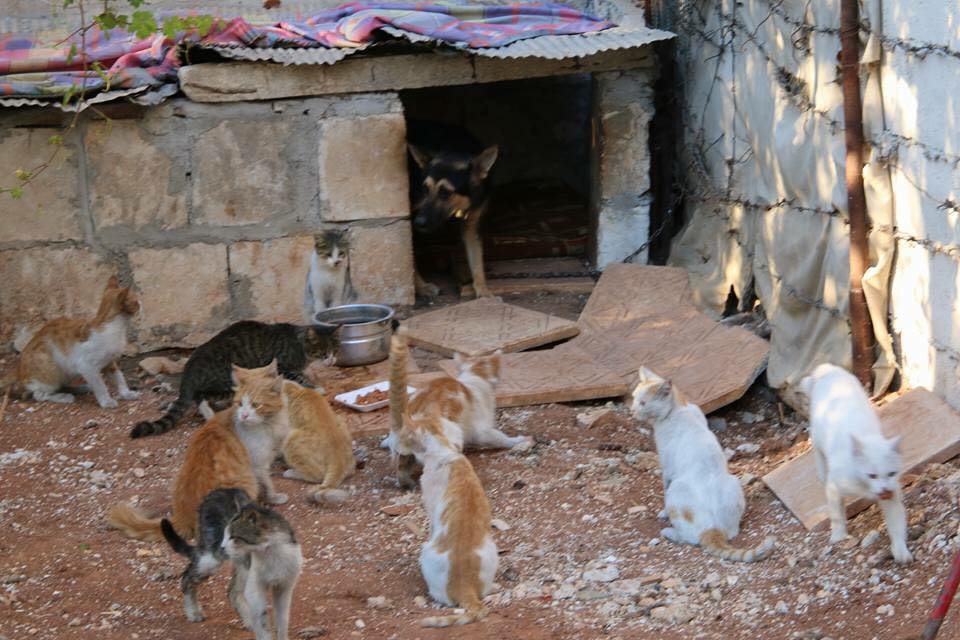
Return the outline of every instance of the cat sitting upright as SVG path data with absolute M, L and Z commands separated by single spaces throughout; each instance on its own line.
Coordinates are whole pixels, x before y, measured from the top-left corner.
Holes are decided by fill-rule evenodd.
M 123 375 L 116 362 L 127 343 L 127 331 L 130 318 L 139 311 L 140 305 L 136 295 L 128 288 L 121 288 L 113 275 L 108 281 L 96 315 L 92 320 L 60 318 L 46 323 L 24 347 L 15 370 L 0 381 L 0 389 L 16 383 L 37 400 L 67 403 L 74 402 L 74 395 L 60 391 L 77 375 L 83 378 L 101 407 L 112 408 L 117 406 L 117 401 L 112 398 L 102 376 L 102 371 L 109 366 L 112 371 L 119 397 L 125 400 L 136 399 L 140 394 L 129 389 Z
M 277 640 L 287 640 L 290 608 L 294 588 L 302 567 L 302 552 L 289 522 L 275 511 L 257 506 L 242 489 L 216 489 L 205 497 L 198 510 L 198 533 L 196 546 L 191 546 L 178 535 L 167 519 L 160 521 L 163 535 L 174 551 L 189 558 L 190 562 L 181 578 L 185 612 L 190 621 L 199 622 L 205 619 L 196 594 L 198 585 L 216 572 L 225 560 L 231 559 L 235 565 L 229 593 L 231 603 L 247 627 L 253 631 L 257 640 L 272 640 L 267 606 L 272 595 Z
M 314 249 L 310 255 L 310 266 L 305 287 L 304 304 L 304 319 L 309 324 L 315 322 L 315 314 L 331 307 L 339 306 L 351 302 L 355 296 L 350 282 L 349 267 L 349 237 L 347 232 L 340 230 L 326 230 L 315 236 Z
M 661 530 L 662 537 L 676 543 L 699 544 L 707 553 L 727 560 L 752 562 L 768 557 L 774 546 L 774 538 L 768 538 L 755 548 L 741 549 L 731 546 L 728 541 L 738 535 L 742 515 L 745 508 L 745 499 L 739 480 L 728 472 L 724 454 L 714 434 L 709 430 L 705 416 L 698 406 L 688 402 L 671 383 L 645 368 L 639 370 L 639 381 L 633 392 L 632 412 L 637 419 L 652 422 L 657 451 L 661 463 L 665 508 L 661 515 L 668 517 L 672 526 Z
M 902 499 L 899 478 L 901 472 L 900 437 L 885 439 L 875 411 L 857 378 L 842 368 L 831 364 L 821 364 L 800 382 L 800 388 L 810 400 L 810 434 L 818 475 L 824 487 L 831 528 L 830 543 L 836 543 L 847 537 L 845 497 L 865 498 L 879 502 L 889 534 L 892 554 L 896 562 L 907 563 L 914 560 L 906 545 L 907 516 Z

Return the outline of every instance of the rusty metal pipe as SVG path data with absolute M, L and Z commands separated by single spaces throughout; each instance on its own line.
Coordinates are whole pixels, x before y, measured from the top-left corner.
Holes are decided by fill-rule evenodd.
M 874 337 L 868 309 L 862 286 L 862 279 L 868 264 L 867 224 L 865 195 L 862 171 L 864 166 L 863 151 L 864 143 L 859 72 L 859 11 L 858 0 L 841 0 L 840 36 L 841 44 L 840 62 L 843 98 L 846 156 L 845 167 L 850 237 L 849 258 L 850 273 L 849 302 L 854 373 L 865 387 L 872 389 L 872 374 Z
M 922 640 L 934 640 L 946 616 L 960 583 L 960 550 L 954 556 L 950 571 L 938 597 L 935 605 L 930 614 L 921 636 Z

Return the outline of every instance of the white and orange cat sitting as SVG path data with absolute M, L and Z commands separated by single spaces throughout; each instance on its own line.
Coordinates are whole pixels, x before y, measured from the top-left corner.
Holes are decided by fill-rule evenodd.
M 461 614 L 424 618 L 422 626 L 439 627 L 470 623 L 482 619 L 487 613 L 481 599 L 491 591 L 498 564 L 498 551 L 491 534 L 491 510 L 482 486 L 471 464 L 461 452 L 461 429 L 444 415 L 450 411 L 441 400 L 413 412 L 407 405 L 405 370 L 406 338 L 400 334 L 394 335 L 391 347 L 391 390 L 404 390 L 391 395 L 391 413 L 400 417 L 401 425 L 393 434 L 393 451 L 403 456 L 414 456 L 424 469 L 420 480 L 424 507 L 430 522 L 430 538 L 423 546 L 420 559 L 421 571 L 432 599 L 445 605 L 464 608 Z
M 508 436 L 496 428 L 496 406 L 495 387 L 500 377 L 501 358 L 499 351 L 492 355 L 468 359 L 456 354 L 454 358 L 460 370 L 456 378 L 445 376 L 433 380 L 410 399 L 408 413 L 414 417 L 425 417 L 434 411 L 444 418 L 445 439 L 460 450 L 465 447 L 486 448 L 505 448 L 520 451 L 529 450 L 535 442 L 528 436 Z M 396 434 L 402 424 L 401 413 L 398 408 L 401 400 L 406 407 L 406 395 L 399 390 L 406 389 L 405 376 L 409 354 L 407 328 L 401 325 L 397 330 L 391 343 L 391 375 L 390 398 L 391 433 L 381 442 L 381 447 L 395 451 Z M 402 456 L 398 466 L 398 482 L 403 489 L 416 485 L 410 456 Z
M 141 308 L 136 295 L 128 288 L 120 287 L 116 277 L 110 277 L 97 312 L 92 320 L 60 318 L 47 322 L 24 347 L 15 370 L 0 380 L 0 388 L 16 385 L 37 400 L 64 403 L 74 402 L 74 396 L 61 390 L 77 377 L 82 377 L 102 408 L 117 407 L 117 401 L 111 396 L 101 374 L 108 366 L 112 371 L 119 397 L 126 400 L 135 399 L 140 395 L 129 388 L 116 362 L 127 343 L 127 331 L 129 320 Z
M 196 528 L 198 508 L 206 495 L 217 489 L 238 488 L 254 499 L 261 494 L 271 504 L 284 504 L 288 497 L 275 492 L 270 476 L 270 467 L 278 451 L 277 438 L 289 430 L 285 423 L 287 416 L 281 391 L 283 380 L 278 374 L 275 361 L 268 366 L 257 369 L 232 368 L 235 392 L 231 408 L 217 413 L 192 435 L 188 444 L 184 462 L 178 473 L 173 486 L 171 523 L 176 532 L 185 539 L 193 537 Z M 112 508 L 107 519 L 109 524 L 133 538 L 156 541 L 162 539 L 161 518 L 146 517 L 129 504 L 121 503 Z

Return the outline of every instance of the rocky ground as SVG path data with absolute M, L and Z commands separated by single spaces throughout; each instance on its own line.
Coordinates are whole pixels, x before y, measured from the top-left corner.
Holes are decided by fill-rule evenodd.
M 854 540 L 830 551 L 826 533 L 808 534 L 758 478 L 809 446 L 803 420 L 782 407 L 770 391 L 757 384 L 743 400 L 712 415 L 711 423 L 745 488 L 748 504 L 738 545 L 752 545 L 771 534 L 779 544 L 771 559 L 755 564 L 728 563 L 706 556 L 698 548 L 673 545 L 660 537 L 661 489 L 651 433 L 616 403 L 549 405 L 499 411 L 504 431 L 534 435 L 537 445 L 528 453 L 480 452 L 469 454 L 492 502 L 501 557 L 497 591 L 489 597 L 490 617 L 475 625 L 445 630 L 421 630 L 418 619 L 434 613 L 416 564 L 427 526 L 417 496 L 396 489 L 388 456 L 373 437 L 356 442 L 370 453 L 368 463 L 348 484 L 352 497 L 343 505 L 319 506 L 307 501 L 307 486 L 278 477 L 275 484 L 292 498 L 281 510 L 294 525 L 307 559 L 293 607 L 292 638 L 643 638 L 898 639 L 918 635 L 957 545 L 957 513 L 960 465 L 934 465 L 906 488 L 914 564 L 900 567 L 890 560 L 880 512 L 873 507 L 849 523 Z M 200 625 L 185 621 L 177 578 L 185 563 L 163 544 L 129 541 L 102 524 L 108 506 L 131 498 L 146 510 L 165 511 L 170 486 L 197 418 L 164 436 L 133 442 L 126 437 L 132 423 L 155 415 L 173 397 L 168 383 L 135 374 L 132 362 L 127 376 L 144 391 L 142 399 L 102 411 L 88 395 L 72 406 L 11 402 L 0 428 L 0 636 L 7 638 L 120 638 L 249 639 L 226 600 L 227 571 L 204 586 L 200 595 L 209 619 Z M 582 299 L 556 300 L 526 300 L 527 306 L 573 315 Z M 960 639 L 960 613 L 954 612 L 939 637 Z M 2 371 L 13 361 L 0 360 Z

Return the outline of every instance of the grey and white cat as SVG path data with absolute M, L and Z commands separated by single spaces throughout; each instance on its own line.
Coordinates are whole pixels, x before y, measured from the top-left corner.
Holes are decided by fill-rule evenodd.
M 305 288 L 304 303 L 304 314 L 306 322 L 312 323 L 315 314 L 326 309 L 351 302 L 355 298 L 350 281 L 349 268 L 349 237 L 347 232 L 342 230 L 327 230 L 315 236 L 314 250 L 310 256 L 310 267 Z
M 164 537 L 176 552 L 189 558 L 190 562 L 181 579 L 186 617 L 193 622 L 201 622 L 204 616 L 196 595 L 197 586 L 217 571 L 223 562 L 229 559 L 234 562 L 234 573 L 230 585 L 229 596 L 231 603 L 246 626 L 254 632 L 256 640 L 273 640 L 268 610 L 269 603 L 272 597 L 277 640 L 288 640 L 289 617 L 293 591 L 302 567 L 302 553 L 291 526 L 278 512 L 256 505 L 242 489 L 218 489 L 207 495 L 199 508 L 197 546 L 191 546 L 178 535 L 166 518 L 161 523 Z
M 831 524 L 830 543 L 836 543 L 847 537 L 846 514 L 844 503 L 846 497 L 865 498 L 879 503 L 889 535 L 892 554 L 896 562 L 907 563 L 913 560 L 906 544 L 907 516 L 903 503 L 899 479 L 901 471 L 900 437 L 887 439 L 883 434 L 877 414 L 857 378 L 842 368 L 831 364 L 822 364 L 800 382 L 800 389 L 809 397 L 811 442 L 819 477 L 823 485 Z

